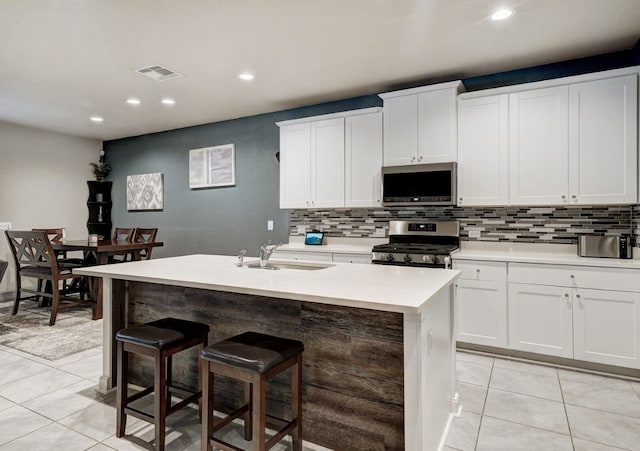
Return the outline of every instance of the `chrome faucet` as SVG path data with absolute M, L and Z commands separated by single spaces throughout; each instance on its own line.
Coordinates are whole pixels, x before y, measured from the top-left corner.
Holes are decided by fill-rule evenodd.
M 246 249 L 242 249 L 239 253 L 238 258 L 238 262 L 236 265 L 236 266 L 241 267 L 243 266 L 243 258 L 247 251 Z
M 266 267 L 269 259 L 276 248 L 280 246 L 280 244 L 272 245 L 271 246 L 270 241 L 268 243 L 261 246 L 260 251 L 260 265 L 262 268 Z

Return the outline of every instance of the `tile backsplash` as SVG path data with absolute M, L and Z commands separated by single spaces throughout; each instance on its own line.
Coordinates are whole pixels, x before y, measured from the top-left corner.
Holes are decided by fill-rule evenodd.
M 636 245 L 640 231 L 640 219 L 636 206 L 626 206 L 562 207 L 432 207 L 401 207 L 358 209 L 290 210 L 290 235 L 298 235 L 298 226 L 302 226 L 307 230 L 323 230 L 327 236 L 338 237 L 355 237 L 370 238 L 388 235 L 388 225 L 390 220 L 449 220 L 454 219 L 460 221 L 462 240 L 494 241 L 541 242 L 564 244 L 575 244 L 578 234 L 632 235 L 632 243 Z

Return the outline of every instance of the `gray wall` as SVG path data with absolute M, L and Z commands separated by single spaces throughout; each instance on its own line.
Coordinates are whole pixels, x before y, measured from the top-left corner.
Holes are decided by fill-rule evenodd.
M 271 239 L 273 243 L 289 241 L 289 211 L 279 209 L 279 164 L 274 156 L 279 149 L 279 130 L 275 122 L 284 120 L 382 105 L 381 100 L 373 95 L 297 109 L 221 122 L 106 142 L 107 162 L 114 168 L 107 180 L 113 181 L 113 198 L 112 221 L 115 227 L 159 227 L 158 239 L 164 241 L 165 247 L 153 251 L 156 257 L 203 253 L 234 255 L 241 249 L 247 249 L 249 255 L 257 255 L 261 244 Z M 236 154 L 236 186 L 230 187 L 190 190 L 188 182 L 188 150 L 234 142 Z M 160 211 L 128 212 L 126 208 L 126 175 L 159 172 L 164 173 L 164 209 Z M 268 219 L 274 220 L 274 231 L 267 231 Z

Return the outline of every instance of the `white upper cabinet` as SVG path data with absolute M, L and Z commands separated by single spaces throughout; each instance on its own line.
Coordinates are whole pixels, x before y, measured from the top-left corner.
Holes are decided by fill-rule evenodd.
M 381 94 L 379 95 L 384 101 L 384 166 L 391 166 L 456 161 L 457 151 L 457 128 L 456 97 L 462 86 L 460 81 Z
M 570 203 L 593 204 L 637 203 L 637 195 L 637 75 L 625 76 L 570 85 L 569 91 L 569 187 Z
M 311 123 L 280 126 L 280 208 L 308 208 L 311 197 Z
M 375 112 L 351 116 L 345 118 L 345 173 L 346 177 L 345 186 L 345 207 L 376 207 L 381 205 L 381 171 L 383 150 L 382 149 L 382 112 Z
M 591 74 L 465 94 L 459 98 L 458 205 L 570 205 L 633 204 L 638 202 L 638 111 L 637 68 L 630 68 L 595 74 Z M 508 107 L 498 108 L 500 96 L 508 96 Z M 503 111 L 508 110 L 508 125 L 505 130 Z M 508 143 L 506 155 L 502 145 L 505 135 Z M 506 180 L 508 193 L 505 201 L 504 181 Z M 508 169 L 504 172 L 504 164 L 508 164 Z
M 508 201 L 508 94 L 461 100 L 458 105 L 458 205 L 464 206 L 473 205 L 506 205 Z
M 380 205 L 380 174 L 382 158 L 382 120 L 380 107 L 281 122 L 277 124 L 280 128 L 280 208 L 339 208 L 347 206 L 370 207 Z
M 344 118 L 335 118 L 311 123 L 311 207 L 320 208 L 326 208 L 343 207 L 345 198 L 344 181 L 345 154 L 344 149 Z
M 281 183 L 280 196 L 280 208 L 325 208 L 344 207 L 344 118 L 329 119 L 300 124 L 286 125 L 281 127 L 280 134 L 280 179 Z
M 509 122 L 510 142 L 510 204 L 517 205 L 543 205 L 566 204 L 568 187 L 568 86 L 562 86 L 510 94 L 510 118 Z

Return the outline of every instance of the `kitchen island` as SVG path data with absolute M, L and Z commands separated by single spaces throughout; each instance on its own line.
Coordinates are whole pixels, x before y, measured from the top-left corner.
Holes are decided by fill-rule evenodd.
M 376 265 L 341 264 L 282 265 L 280 270 L 253 269 L 247 266 L 237 267 L 235 257 L 208 255 L 184 256 L 79 269 L 78 274 L 102 277 L 104 284 L 104 358 L 99 390 L 107 392 L 114 384 L 114 334 L 119 328 L 169 316 L 205 322 L 211 326 L 210 343 L 247 330 L 253 330 L 302 340 L 305 344 L 303 375 L 303 436 L 305 440 L 331 449 L 434 450 L 443 446 L 452 416 L 456 409 L 453 309 L 453 282 L 460 273 L 452 270 Z M 176 376 L 197 384 L 197 372 L 193 357 L 181 363 L 176 359 Z M 289 396 L 278 383 L 271 397 L 276 410 L 286 405 L 275 400 Z M 148 371 L 143 363 L 135 363 L 131 368 L 141 379 Z M 232 395 L 222 394 L 221 411 L 233 405 Z

